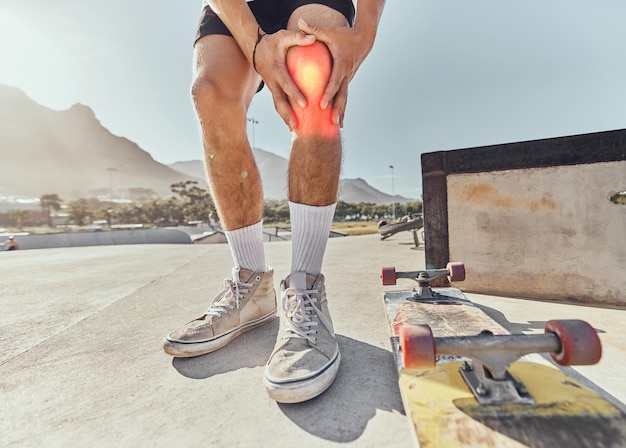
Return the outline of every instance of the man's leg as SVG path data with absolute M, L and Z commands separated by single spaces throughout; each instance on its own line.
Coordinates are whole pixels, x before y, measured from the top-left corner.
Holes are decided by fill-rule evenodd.
M 303 109 L 296 104 L 292 105 L 300 123 L 295 130 L 290 156 L 288 183 L 293 235 L 292 258 L 292 272 L 305 272 L 316 275 L 320 274 L 324 254 L 336 203 L 341 165 L 342 153 L 339 126 L 332 122 L 332 107 L 322 110 L 319 106 L 323 92 L 329 79 L 332 62 L 331 54 L 323 43 L 319 42 L 310 47 L 295 47 L 290 49 L 287 60 L 295 80 L 307 98 L 307 106 Z M 296 10 L 290 19 L 288 27 L 297 30 L 297 23 L 300 18 L 315 26 L 349 26 L 346 18 L 340 13 L 330 8 L 319 5 L 307 5 Z M 313 69 L 307 64 L 313 64 Z M 307 56 L 311 61 L 306 62 Z
M 341 147 L 339 127 L 331 119 L 332 107 L 322 110 L 319 106 L 323 92 L 329 80 L 332 58 L 325 44 L 318 42 L 309 47 L 292 47 L 287 53 L 287 69 L 307 100 L 306 108 L 291 104 L 298 119 L 294 134 L 289 165 L 289 195 L 292 229 L 292 263 L 291 274 L 281 285 L 283 305 L 285 312 L 282 335 L 267 365 L 264 382 L 270 396 L 280 402 L 297 402 L 307 400 L 324 392 L 334 382 L 339 366 L 340 356 L 327 304 L 325 288 L 321 267 L 335 208 L 341 163 Z M 301 18 L 313 26 L 349 26 L 346 17 L 329 7 L 311 4 L 297 9 L 290 19 L 288 28 L 297 30 L 297 21 Z
M 205 156 L 205 163 L 212 195 L 224 230 L 229 241 L 235 264 L 256 271 L 265 270 L 262 228 L 263 196 L 260 176 L 246 133 L 246 113 L 260 80 L 231 36 L 211 35 L 198 40 L 195 49 L 195 75 L 192 91 L 192 95 L 201 126 Z
M 262 217 L 262 189 L 259 175 L 246 134 L 246 113 L 260 80 L 243 55 L 232 37 L 220 35 L 210 35 L 200 39 L 195 46 L 194 57 L 195 72 L 192 87 L 192 97 L 198 116 L 202 132 L 205 161 L 212 194 L 218 209 L 218 214 L 226 230 L 241 228 L 257 222 Z M 233 202 L 242 206 L 233 207 Z
M 225 280 L 220 291 L 204 315 L 168 335 L 164 342 L 164 351 L 174 356 L 196 356 L 217 350 L 245 331 L 268 322 L 274 318 L 276 306 L 272 271 L 266 268 L 263 247 L 262 221 L 263 197 L 260 176 L 246 134 L 246 113 L 260 80 L 231 36 L 209 35 L 200 39 L 195 46 L 195 74 L 192 90 L 192 95 L 201 125 L 206 166 L 211 192 L 228 239 L 235 263 L 232 279 Z

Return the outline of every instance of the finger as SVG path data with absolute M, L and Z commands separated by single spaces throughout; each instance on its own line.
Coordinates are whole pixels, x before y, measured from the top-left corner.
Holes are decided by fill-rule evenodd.
M 291 77 L 285 66 L 279 66 L 281 67 L 276 67 L 277 75 L 276 79 L 277 83 L 276 88 L 282 91 L 286 96 L 290 98 L 293 103 L 298 104 L 301 108 L 305 108 L 307 104 L 306 98 L 295 83 Z
M 325 43 L 331 53 L 333 60 L 333 65 L 330 77 L 323 95 L 320 102 L 320 106 L 324 111 L 334 100 L 334 98 L 342 83 L 343 76 L 341 74 L 342 70 L 340 69 L 341 63 L 340 55 L 335 54 L 333 45 L 331 45 L 331 35 L 322 28 L 310 25 L 303 19 L 301 17 L 298 21 L 298 25 L 301 31 L 314 36 L 316 40 Z
M 272 94 L 275 109 L 279 115 L 283 120 L 288 127 L 291 132 L 297 127 L 297 119 L 289 102 L 285 95 L 277 94 Z
M 338 66 L 338 64 L 333 64 L 333 66 L 329 80 L 323 95 L 320 102 L 320 107 L 325 110 L 331 103 L 335 102 L 335 98 L 342 85 L 342 80 L 341 71 Z
M 335 62 L 337 58 L 332 53 L 332 48 L 328 41 L 323 29 L 316 26 L 309 25 L 304 19 L 300 18 L 298 21 L 298 25 L 301 31 L 309 35 L 314 36 L 316 40 L 325 43 L 331 52 L 333 59 L 333 66 L 329 80 L 324 93 L 320 102 L 320 107 L 325 110 L 332 101 L 341 84 L 341 77 L 337 68 L 339 64 Z
M 316 40 L 316 36 L 311 33 L 302 30 L 298 32 L 292 32 L 288 33 L 286 38 L 282 42 L 285 48 L 298 45 L 299 46 L 305 46 L 313 44 Z
M 309 25 L 302 17 L 298 21 L 298 26 L 300 30 L 309 35 L 313 35 L 313 36 L 317 37 L 317 35 L 321 30 L 321 28 L 314 26 Z
M 347 80 L 344 80 L 340 87 L 335 96 L 333 107 L 333 122 L 338 125 L 342 128 L 343 126 L 344 116 L 347 102 L 348 90 L 348 84 Z
M 315 41 L 315 37 L 301 31 L 294 33 L 286 33 L 285 37 L 281 42 L 281 49 L 285 57 L 285 63 L 276 65 L 275 69 L 277 76 L 277 80 L 280 85 L 280 87 L 291 100 L 302 108 L 306 107 L 307 102 L 305 97 L 292 79 L 286 67 L 286 54 L 290 47 L 297 46 L 305 46 L 312 45 Z

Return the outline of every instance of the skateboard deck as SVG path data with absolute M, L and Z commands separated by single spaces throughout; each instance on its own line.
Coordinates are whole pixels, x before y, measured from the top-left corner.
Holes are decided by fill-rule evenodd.
M 547 351 L 560 364 L 593 364 L 599 360 L 601 349 L 595 330 L 582 321 L 549 321 L 550 330 L 543 335 L 512 335 L 455 288 L 430 288 L 429 283 L 433 278 L 417 280 L 425 272 L 440 276 L 442 272 L 458 281 L 464 279 L 464 272 L 451 272 L 449 267 L 444 270 L 396 273 L 394 268 L 383 268 L 383 284 L 395 284 L 395 278 L 412 278 L 420 283 L 418 290 L 387 291 L 383 296 L 403 404 L 420 447 L 626 447 L 626 416 L 614 405 L 565 374 L 537 352 Z

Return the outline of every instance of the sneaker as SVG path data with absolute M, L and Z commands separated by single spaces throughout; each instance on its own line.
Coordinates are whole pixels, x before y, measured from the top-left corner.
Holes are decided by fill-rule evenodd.
M 293 273 L 281 283 L 281 294 L 285 316 L 282 323 L 282 338 L 280 337 L 265 369 L 264 385 L 271 398 L 282 403 L 295 403 L 305 401 L 320 395 L 332 384 L 337 374 L 340 362 L 340 355 L 328 309 L 323 275 L 316 276 L 303 273 Z
M 274 319 L 276 314 L 276 294 L 273 287 L 273 269 L 266 272 L 254 272 L 241 268 L 234 268 L 233 273 L 233 279 L 226 279 L 223 283 L 221 289 L 204 315 L 190 322 L 166 336 L 163 343 L 163 349 L 167 354 L 177 357 L 190 357 L 202 355 L 215 351 L 224 346 L 243 333 L 267 323 Z

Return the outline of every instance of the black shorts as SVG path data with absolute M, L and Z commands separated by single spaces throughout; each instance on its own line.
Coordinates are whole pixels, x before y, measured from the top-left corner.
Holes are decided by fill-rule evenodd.
M 290 17 L 296 9 L 304 5 L 311 4 L 321 4 L 337 10 L 345 16 L 350 25 L 354 23 L 355 10 L 352 0 L 254 0 L 247 3 L 256 18 L 263 31 L 267 33 L 274 33 L 281 29 L 285 29 Z M 202 11 L 196 36 L 195 42 L 203 36 L 215 34 L 232 36 L 232 34 L 218 16 L 213 12 L 209 6 L 204 6 Z

